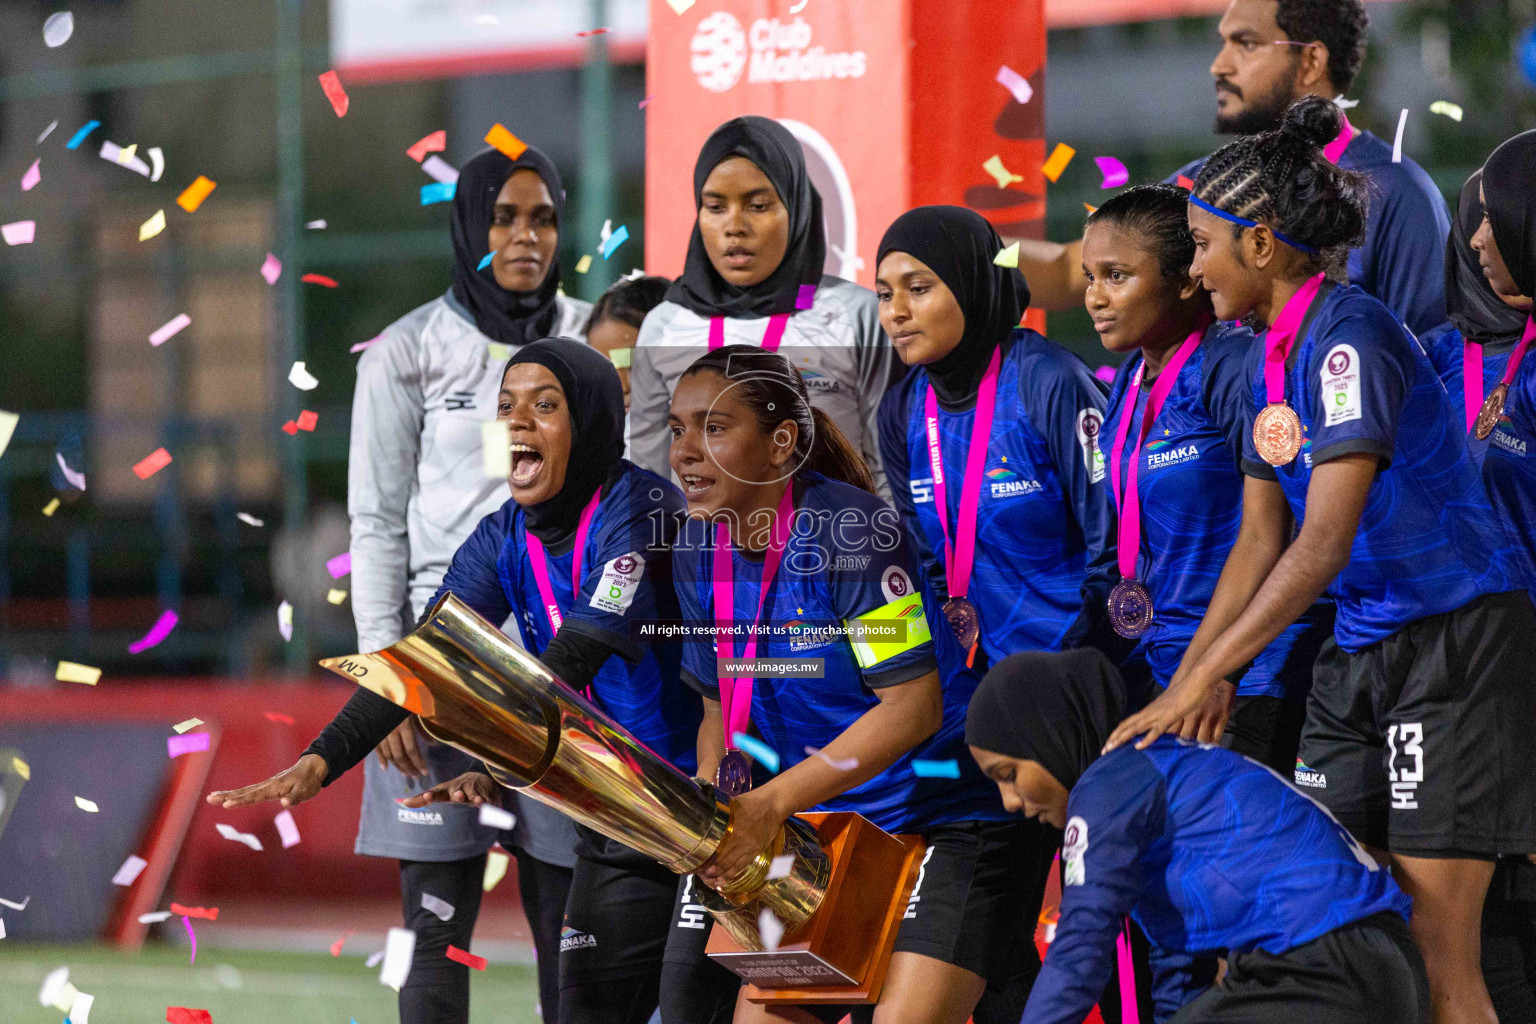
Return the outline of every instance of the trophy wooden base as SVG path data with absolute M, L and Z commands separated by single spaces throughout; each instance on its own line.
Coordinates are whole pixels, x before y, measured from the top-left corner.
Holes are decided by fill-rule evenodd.
M 784 937 L 775 951 L 745 950 L 721 927 L 713 927 L 706 951 L 710 958 L 745 979 L 747 1000 L 757 1003 L 870 1004 L 878 1001 L 902 915 L 915 883 L 918 867 L 925 845 L 919 836 L 891 836 L 854 812 L 799 814 L 816 828 L 822 847 L 832 859 L 833 870 L 822 905 L 805 925 Z

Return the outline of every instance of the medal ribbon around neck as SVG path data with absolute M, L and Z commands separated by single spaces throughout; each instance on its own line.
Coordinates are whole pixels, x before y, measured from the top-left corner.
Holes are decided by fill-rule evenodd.
M 1302 429 L 1299 416 L 1285 401 L 1285 366 L 1301 322 L 1325 279 L 1324 273 L 1318 273 L 1304 283 L 1285 304 L 1270 325 L 1266 335 L 1264 377 L 1267 406 L 1254 418 L 1253 442 L 1261 457 L 1272 466 L 1290 464 L 1300 450 Z M 1284 437 L 1277 441 L 1273 436 L 1277 429 Z
M 790 314 L 775 314 L 769 318 L 760 348 L 768 352 L 777 352 L 785 333 Z M 712 351 L 725 345 L 724 317 L 711 317 L 710 322 L 708 340 L 708 349 Z
M 552 588 L 552 580 L 544 544 L 525 526 L 525 539 L 530 563 L 551 630 L 552 637 L 560 630 L 563 618 Z M 601 492 L 600 486 L 581 512 L 572 553 L 572 601 L 579 599 L 582 587 L 585 547 L 592 520 L 600 504 Z M 592 691 L 590 685 L 585 692 L 590 700 Z
M 1532 342 L 1536 337 L 1536 314 L 1527 323 L 1521 338 L 1511 355 L 1499 382 L 1490 393 L 1473 419 L 1472 433 L 1477 440 L 1484 440 L 1492 433 L 1505 409 L 1509 389 Z M 1467 365 L 1467 349 L 1464 347 L 1464 393 L 1470 396 L 1470 382 L 1474 380 Z M 1475 379 L 1476 387 L 1481 390 L 1481 347 L 1478 345 L 1477 372 Z

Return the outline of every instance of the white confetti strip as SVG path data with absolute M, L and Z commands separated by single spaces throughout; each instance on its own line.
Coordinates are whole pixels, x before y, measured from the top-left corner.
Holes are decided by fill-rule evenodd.
M 88 799 L 75 795 L 74 800 L 76 805 L 81 809 L 90 813 L 99 813 L 99 806 L 94 802 Z
M 1400 114 L 1393 146 L 1392 162 L 1400 163 L 1402 159 L 1402 144 L 1407 117 L 1409 112 L 1407 108 L 1402 108 Z
M 767 877 L 771 880 L 781 879 L 789 876 L 792 871 L 795 859 L 792 853 L 773 857 Z
M 391 928 L 388 933 L 386 947 L 383 953 L 383 963 L 379 980 L 383 984 L 399 991 L 409 976 L 416 938 L 415 931 L 402 928 Z
M 260 527 L 264 526 L 264 521 L 256 517 L 244 512 L 238 512 L 237 519 L 242 522 L 253 527 Z
M 500 807 L 489 804 L 480 806 L 479 823 L 485 826 L 503 830 L 513 829 L 515 822 L 514 815 Z
M 139 915 L 137 919 L 139 923 L 148 924 L 159 923 L 169 919 L 172 915 L 172 911 L 156 911 Z
M 131 886 L 147 865 L 147 861 L 136 855 L 130 855 L 122 864 L 112 879 L 112 884 L 120 886 Z
M 296 361 L 293 365 L 288 376 L 289 382 L 298 389 L 306 391 L 312 390 L 317 387 L 319 382 L 307 369 L 304 361 Z
M 229 840 L 239 842 L 244 844 L 254 851 L 262 851 L 263 847 L 259 839 L 252 834 L 240 832 L 232 826 L 224 823 L 216 823 L 216 828 L 221 836 Z
M 450 921 L 454 915 L 455 909 L 453 905 L 431 894 L 423 893 L 421 899 L 421 906 L 444 922 Z
M 777 949 L 784 934 L 784 926 L 769 909 L 764 908 L 758 918 L 759 932 L 766 950 L 773 951 Z

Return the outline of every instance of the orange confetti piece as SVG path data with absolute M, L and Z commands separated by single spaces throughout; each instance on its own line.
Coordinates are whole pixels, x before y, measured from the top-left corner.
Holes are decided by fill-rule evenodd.
M 295 724 L 295 720 L 291 716 L 282 713 L 268 711 L 263 714 L 268 720 L 283 724 L 291 725 Z
M 200 175 L 177 198 L 176 203 L 187 212 L 195 212 L 216 187 L 216 183 L 205 176 Z
M 488 133 L 484 141 L 511 159 L 516 160 L 527 150 L 527 144 L 523 142 L 500 123 L 496 123 Z
M 134 466 L 132 471 L 142 480 L 147 479 L 172 462 L 174 458 L 162 447 L 157 449 Z
M 306 273 L 301 276 L 301 282 L 316 284 L 330 288 L 338 288 L 338 282 L 327 276 L 315 273 Z
M 319 75 L 318 79 L 326 96 L 330 102 L 337 116 L 344 117 L 349 107 L 349 99 L 335 71 L 329 70 Z
M 1048 158 L 1042 166 L 1042 172 L 1051 182 L 1056 182 L 1075 154 L 1076 150 L 1064 143 L 1058 143 Z
M 447 950 L 446 955 L 448 959 L 465 965 L 475 970 L 484 971 L 488 965 L 485 958 L 474 955 L 455 946 L 450 945 Z
M 212 921 L 218 919 L 219 908 L 188 907 L 172 902 L 170 908 L 173 914 L 187 917 L 204 919 Z
M 1094 206 L 1085 202 L 1084 201 L 1083 205 L 1087 214 L 1091 215 L 1096 212 L 1097 208 Z
M 292 436 L 296 435 L 298 427 L 295 421 L 289 420 L 280 428 L 286 433 Z
M 408 155 L 418 163 L 422 162 L 429 153 L 445 151 L 446 145 L 446 130 L 437 130 L 424 137 L 407 149 Z
M 296 425 L 298 429 L 312 432 L 317 424 L 318 418 L 318 413 L 308 410 L 303 410 L 297 418 Z
M 355 933 L 355 930 L 348 930 L 345 934 L 333 943 L 330 948 L 331 955 L 334 957 L 340 957 L 345 941 Z
M 1180 174 L 1175 178 L 1175 184 L 1188 190 L 1193 190 L 1194 181 L 1186 175 Z

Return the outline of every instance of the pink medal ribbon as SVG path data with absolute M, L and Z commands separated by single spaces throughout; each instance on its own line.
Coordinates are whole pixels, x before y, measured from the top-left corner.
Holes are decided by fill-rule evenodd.
M 1483 390 L 1483 352 L 1482 343 L 1469 339 L 1464 339 L 1463 348 L 1463 368 L 1464 376 L 1463 387 L 1466 430 L 1468 434 L 1472 433 L 1485 398 Z
M 1520 340 L 1511 354 L 1499 382 L 1485 399 L 1482 391 L 1483 375 L 1483 352 L 1481 343 L 1469 339 L 1464 341 L 1463 360 L 1465 413 L 1468 432 L 1481 441 L 1492 432 L 1503 413 L 1509 388 L 1517 375 L 1526 353 L 1536 335 L 1536 315 L 1528 320 Z
M 1343 126 L 1335 139 L 1326 145 L 1323 150 L 1325 157 L 1331 162 L 1337 164 L 1353 137 L 1353 128 L 1342 108 L 1339 115 Z
M 718 658 L 734 657 L 735 646 L 732 626 L 735 622 L 734 579 L 732 563 L 733 548 L 727 523 L 717 523 L 713 561 L 712 583 Z M 790 525 L 794 512 L 791 481 L 786 483 L 783 495 L 777 507 L 768 547 L 765 555 L 754 626 L 760 623 L 765 603 L 789 539 Z M 720 695 L 723 713 L 726 750 L 735 750 L 734 735 L 746 732 L 750 721 L 753 677 L 720 678 Z M 746 661 L 756 657 L 758 632 L 754 629 L 746 641 L 741 658 Z
M 532 532 L 525 529 L 525 538 L 529 559 L 552 632 L 557 634 L 562 624 L 562 614 L 554 594 L 544 545 Z M 581 593 L 585 544 L 593 516 L 598 508 L 601 494 L 600 486 L 583 510 L 579 519 L 572 556 L 572 601 L 576 600 Z
M 760 346 L 764 351 L 777 352 L 785 332 L 790 314 L 777 314 L 770 317 Z M 711 317 L 710 322 L 708 340 L 708 348 L 712 351 L 725 345 L 724 317 Z
M 1267 331 L 1264 370 L 1266 400 L 1271 404 L 1285 404 L 1285 365 L 1301 321 L 1325 278 L 1325 274 L 1318 273 L 1303 284 L 1285 305 Z
M 1110 471 L 1112 488 L 1119 511 L 1117 554 L 1122 579 L 1137 579 L 1136 567 L 1140 549 L 1140 511 L 1138 487 L 1139 456 L 1153 424 L 1185 363 L 1201 341 L 1210 322 L 1207 318 L 1185 339 L 1153 384 L 1130 457 L 1127 482 L 1122 499 L 1121 476 L 1122 456 L 1135 410 L 1145 369 L 1145 361 L 1137 368 L 1125 395 L 1125 414 L 1121 419 L 1111 453 Z

